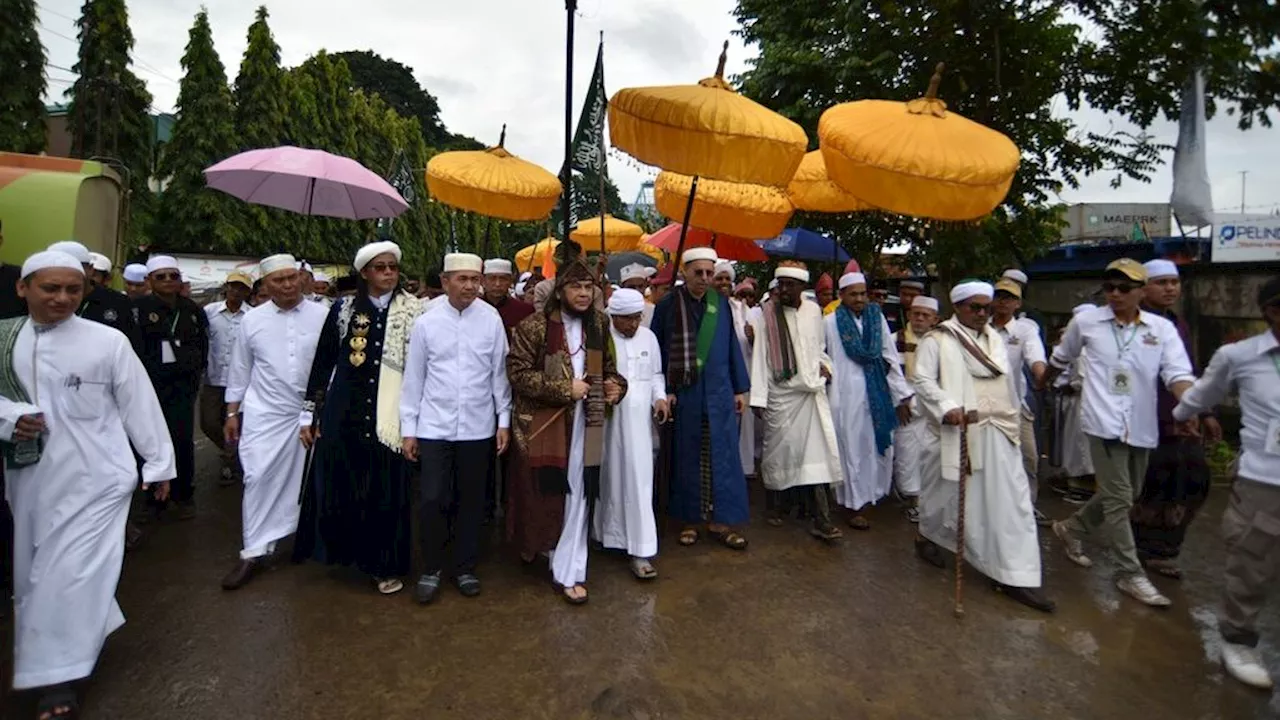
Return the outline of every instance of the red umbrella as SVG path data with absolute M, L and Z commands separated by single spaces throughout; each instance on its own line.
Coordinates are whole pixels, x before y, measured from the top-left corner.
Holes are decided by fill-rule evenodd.
M 715 233 L 701 229 L 689 227 L 684 247 L 713 247 L 721 259 L 742 261 L 763 262 L 768 260 L 768 255 L 752 240 L 729 235 Z M 672 223 L 650 235 L 645 242 L 668 253 L 675 253 L 680 241 L 681 224 Z

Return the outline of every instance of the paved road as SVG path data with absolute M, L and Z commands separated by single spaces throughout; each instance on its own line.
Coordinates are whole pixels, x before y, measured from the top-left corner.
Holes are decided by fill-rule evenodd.
M 1216 661 L 1214 612 L 1222 553 L 1217 529 L 1227 490 L 1218 488 L 1188 541 L 1186 581 L 1155 580 L 1176 602 L 1170 611 L 1150 610 L 1120 595 L 1107 581 L 1106 562 L 1087 572 L 1064 561 L 1056 542 L 1045 537 L 1046 582 L 1061 609 L 1053 616 L 1038 615 L 992 592 L 971 572 L 965 620 L 952 619 L 950 576 L 919 562 L 911 552 L 911 528 L 892 506 L 873 514 L 874 529 L 826 548 L 797 526 L 770 529 L 757 519 L 750 529 L 751 550 L 742 554 L 705 544 L 681 549 L 666 535 L 656 583 L 639 585 L 621 557 L 592 551 L 589 605 L 569 608 L 552 593 L 545 570 L 525 568 L 496 545 L 481 568 L 484 595 L 469 601 L 447 586 L 435 606 L 418 608 L 407 595 L 378 597 L 366 579 L 347 571 L 283 564 L 234 594 L 221 592 L 218 579 L 233 565 L 239 545 L 239 489 L 216 487 L 208 448 L 201 451 L 200 518 L 151 527 L 147 544 L 127 560 L 118 597 L 129 623 L 109 640 L 85 699 L 85 718 L 151 719 L 506 718 L 798 718 L 1167 719 L 1272 718 L 1280 716 L 1280 701 L 1223 678 Z M 1274 608 L 1266 617 L 1267 658 L 1274 673 L 1280 670 L 1280 621 Z M 0 700 L 5 717 L 28 717 L 30 698 Z M 1058 516 L 1070 511 L 1053 497 L 1045 509 Z M 8 682 L 7 651 L 0 668 Z

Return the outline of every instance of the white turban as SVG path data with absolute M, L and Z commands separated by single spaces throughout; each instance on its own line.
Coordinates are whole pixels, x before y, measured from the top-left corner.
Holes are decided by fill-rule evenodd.
M 112 261 L 104 254 L 90 252 L 91 261 L 91 265 L 94 270 L 100 272 L 111 272 L 113 265 Z
M 309 273 L 313 273 L 313 267 L 308 261 L 303 260 L 296 262 L 296 269 L 302 272 Z
M 128 282 L 133 283 L 141 283 L 145 281 L 148 273 L 145 265 L 135 263 L 127 265 L 123 271 L 123 279 Z
M 810 278 L 809 271 L 800 268 L 783 266 L 776 269 L 774 273 L 775 280 L 785 278 L 793 279 L 803 283 L 808 283 Z
M 313 272 L 313 281 L 319 283 L 327 283 L 332 282 L 330 278 L 327 274 L 322 271 L 317 270 Z
M 521 281 L 516 283 L 513 289 L 513 296 L 518 297 L 523 296 L 526 285 L 526 281 Z
M 1171 261 L 1164 259 L 1155 259 L 1144 264 L 1149 280 L 1167 277 L 1179 277 L 1177 265 Z
M 180 271 L 179 265 L 176 259 L 171 256 L 163 255 L 150 256 L 146 264 L 147 273 L 151 274 L 161 270 L 171 269 Z M 290 259 L 292 263 L 291 255 Z
M 522 282 L 529 280 L 532 276 L 532 271 L 525 271 L 520 274 L 519 279 Z
M 683 253 L 682 263 L 687 264 L 692 262 L 706 260 L 714 263 L 718 261 L 718 256 L 715 250 L 709 247 L 695 247 L 687 250 Z
M 46 250 L 34 254 L 27 258 L 21 269 L 21 278 L 27 278 L 34 273 L 44 269 L 59 268 L 73 270 L 83 275 L 83 264 L 75 257 L 67 252 L 55 250 Z
M 1001 277 L 1013 280 L 1022 285 L 1026 285 L 1028 282 L 1028 276 L 1023 271 L 1016 269 L 1009 269 L 1004 271 Z
M 768 290 L 772 290 L 776 288 L 778 284 L 778 280 L 776 279 L 771 280 L 767 287 Z
M 623 288 L 613 292 L 607 305 L 607 312 L 611 315 L 625 316 L 639 314 L 644 310 L 645 304 L 644 296 L 636 290 Z
M 1086 303 L 1075 306 L 1072 310 L 1072 316 L 1077 315 L 1090 310 L 1096 309 L 1097 306 L 1089 303 Z
M 297 270 L 297 262 L 292 255 L 287 253 L 273 255 L 263 259 L 259 264 L 259 277 L 264 278 L 273 273 L 284 270 Z
M 359 249 L 356 254 L 354 259 L 353 266 L 357 272 L 361 271 L 372 259 L 382 254 L 392 254 L 398 263 L 402 258 L 402 253 L 400 248 L 396 243 L 388 241 L 381 241 L 368 244 Z
M 463 271 L 473 271 L 478 273 L 483 271 L 484 264 L 482 259 L 477 255 L 466 253 L 451 253 L 446 255 L 444 259 L 442 272 L 447 273 Z
M 911 308 L 922 308 L 938 312 L 939 310 L 939 304 L 936 298 L 921 295 L 914 298 L 912 302 Z
M 860 272 L 852 272 L 841 275 L 838 286 L 840 290 L 842 290 L 852 285 L 859 284 L 866 285 L 866 278 L 864 274 Z
M 716 276 L 726 273 L 729 275 L 731 283 L 736 281 L 736 271 L 733 264 L 727 260 L 720 260 L 715 263 L 714 274 Z
M 971 297 L 980 296 L 984 296 L 990 298 L 994 296 L 994 288 L 990 283 L 974 280 L 961 283 L 953 287 L 950 293 L 950 300 L 953 305 L 963 302 Z
M 48 251 L 61 252 L 70 255 L 83 265 L 92 265 L 92 257 L 87 247 L 78 242 L 72 241 L 61 241 L 51 244 L 47 249 Z
M 490 259 L 483 262 L 483 275 L 513 275 L 514 273 L 512 262 L 504 259 Z

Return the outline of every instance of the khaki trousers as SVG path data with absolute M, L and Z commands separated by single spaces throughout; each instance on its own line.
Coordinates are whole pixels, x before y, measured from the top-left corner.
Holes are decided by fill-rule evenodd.
M 1021 415 L 1020 436 L 1020 446 L 1023 463 L 1030 490 L 1032 505 L 1034 506 L 1038 499 L 1038 485 L 1039 455 L 1034 420 L 1030 413 L 1023 411 Z
M 1267 593 L 1280 567 L 1280 487 L 1238 477 L 1234 482 L 1228 508 L 1223 517 L 1223 531 L 1226 548 L 1225 579 L 1219 626 L 1224 641 L 1253 647 L 1257 645 L 1256 621 L 1265 604 Z
M 1117 440 L 1105 440 L 1088 435 L 1090 454 L 1094 466 L 1097 485 L 1097 491 L 1090 500 L 1066 521 L 1068 529 L 1080 536 L 1091 536 L 1113 551 L 1120 576 L 1144 573 L 1137 555 L 1129 517 L 1133 504 L 1140 495 L 1148 464 L 1150 450 L 1131 446 Z
M 223 468 L 238 469 L 237 454 L 234 449 L 227 450 L 223 429 L 226 417 L 225 388 L 215 386 L 203 385 L 200 389 L 198 400 L 198 414 L 200 429 L 219 450 Z

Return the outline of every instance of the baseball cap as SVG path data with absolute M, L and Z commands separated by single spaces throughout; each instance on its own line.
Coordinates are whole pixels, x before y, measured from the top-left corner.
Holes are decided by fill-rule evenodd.
M 995 291 L 999 292 L 1002 291 L 1010 294 L 1019 299 L 1022 299 L 1022 289 L 1020 284 L 1016 281 L 1010 278 L 1005 277 L 997 281 L 994 286 Z
M 1141 263 L 1129 258 L 1121 258 L 1107 265 L 1106 270 L 1106 274 L 1120 274 L 1130 280 L 1142 284 L 1146 284 L 1148 277 L 1146 269 Z
M 239 283 L 251 288 L 254 283 L 253 279 L 245 273 L 238 271 L 233 271 L 227 275 L 225 282 L 226 284 L 235 283 Z

